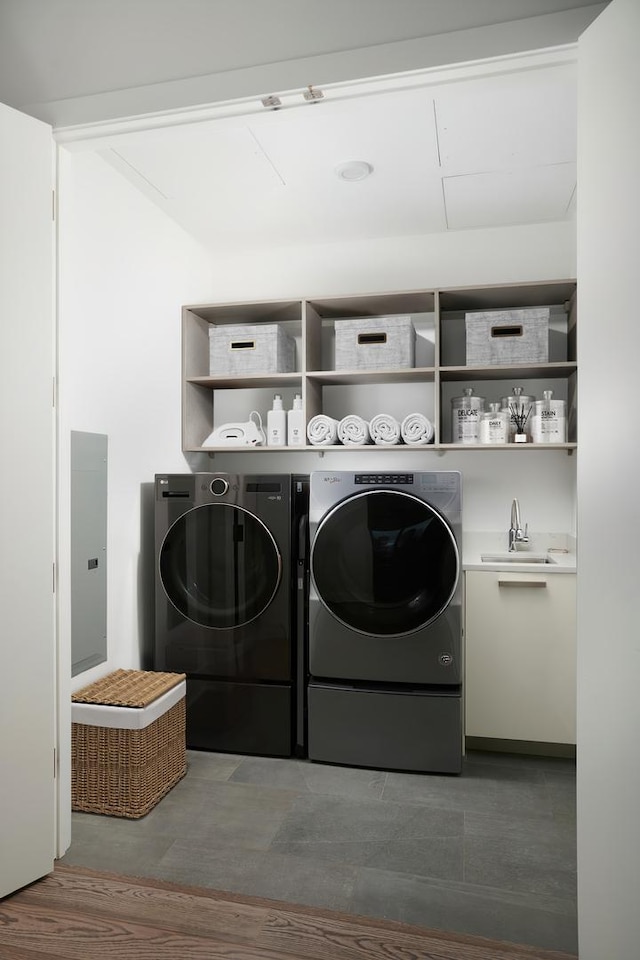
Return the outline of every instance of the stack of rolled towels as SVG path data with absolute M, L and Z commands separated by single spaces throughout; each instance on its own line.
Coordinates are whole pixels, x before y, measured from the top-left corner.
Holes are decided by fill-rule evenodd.
M 310 445 L 325 446 L 339 443 L 351 446 L 359 446 L 372 443 L 381 446 L 392 446 L 402 443 L 415 446 L 432 443 L 434 438 L 434 427 L 430 420 L 421 413 L 411 413 L 400 422 L 389 414 L 378 414 L 369 421 L 351 413 L 340 420 L 335 419 L 323 414 L 312 417 L 307 425 L 307 435 Z

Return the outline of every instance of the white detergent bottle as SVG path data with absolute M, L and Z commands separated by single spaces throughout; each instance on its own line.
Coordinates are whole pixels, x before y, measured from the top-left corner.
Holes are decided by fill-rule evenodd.
M 267 442 L 269 446 L 285 446 L 286 442 L 287 426 L 286 413 L 283 407 L 282 396 L 276 393 L 274 396 L 272 409 L 267 412 Z
M 304 427 L 304 423 L 301 394 L 295 394 L 293 402 L 293 408 L 287 412 L 287 444 L 290 446 L 299 446 L 304 445 L 306 434 Z

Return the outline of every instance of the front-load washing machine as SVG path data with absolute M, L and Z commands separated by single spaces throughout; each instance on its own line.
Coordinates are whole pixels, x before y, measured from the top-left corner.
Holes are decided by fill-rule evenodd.
M 461 475 L 455 471 L 402 473 L 318 472 L 311 473 L 309 510 L 310 572 L 308 643 L 308 755 L 311 760 L 361 766 L 428 772 L 460 773 L 462 759 L 461 570 Z
M 295 748 L 296 605 L 295 562 L 297 510 L 306 517 L 306 504 L 301 506 L 300 484 L 292 485 L 291 475 L 237 475 L 220 473 L 160 474 L 155 477 L 156 593 L 155 669 L 187 674 L 187 746 L 195 748 L 253 754 L 290 756 Z

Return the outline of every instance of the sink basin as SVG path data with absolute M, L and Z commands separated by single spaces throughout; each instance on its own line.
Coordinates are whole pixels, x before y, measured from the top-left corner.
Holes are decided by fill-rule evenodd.
M 557 562 L 546 554 L 541 554 L 529 553 L 525 552 L 510 552 L 485 554 L 481 555 L 481 562 L 492 563 L 507 563 L 530 564 L 554 564 Z

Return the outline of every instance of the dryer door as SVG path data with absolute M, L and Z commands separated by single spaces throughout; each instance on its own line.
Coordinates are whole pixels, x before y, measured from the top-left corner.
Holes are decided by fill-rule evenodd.
M 237 627 L 252 621 L 264 611 L 276 593 L 282 574 L 282 559 L 273 536 L 263 522 L 249 511 L 232 504 L 214 503 L 196 507 L 179 517 L 167 532 L 160 551 L 159 562 L 160 578 L 168 599 L 184 617 L 203 626 L 223 629 Z
M 376 489 L 357 494 L 336 505 L 321 521 L 315 534 L 311 556 L 312 577 L 319 599 L 337 619 L 351 629 L 373 636 L 401 636 L 413 632 L 430 623 L 442 613 L 453 597 L 459 577 L 459 555 L 454 535 L 446 519 L 436 510 L 415 496 L 401 491 Z

